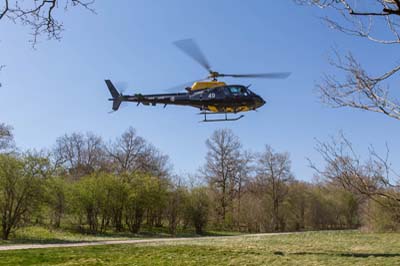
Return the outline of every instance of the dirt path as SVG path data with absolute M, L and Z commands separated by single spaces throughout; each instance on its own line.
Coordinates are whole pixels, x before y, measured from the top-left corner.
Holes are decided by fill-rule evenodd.
M 286 234 L 294 234 L 292 233 L 266 233 L 262 234 L 255 234 L 232 236 L 208 237 L 201 237 L 179 238 L 163 238 L 143 239 L 121 240 L 98 241 L 88 242 L 71 243 L 49 244 L 24 244 L 10 245 L 0 246 L 0 251 L 14 250 L 35 249 L 54 248 L 77 247 L 92 246 L 105 245 L 128 244 L 154 243 L 166 243 L 187 241 L 198 240 L 210 240 L 219 239 L 234 238 L 249 237 L 270 236 Z

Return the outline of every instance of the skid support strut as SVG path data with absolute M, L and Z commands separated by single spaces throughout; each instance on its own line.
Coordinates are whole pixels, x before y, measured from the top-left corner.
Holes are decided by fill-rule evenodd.
M 218 113 L 208 112 L 205 111 L 198 114 L 204 115 L 204 119 L 201 121 L 199 122 L 221 122 L 236 121 L 244 117 L 244 115 L 241 115 L 233 118 L 229 118 L 227 112 L 220 113 L 219 111 Z M 208 120 L 207 115 L 216 115 L 218 114 L 224 114 L 224 118 L 214 119 L 209 119 Z

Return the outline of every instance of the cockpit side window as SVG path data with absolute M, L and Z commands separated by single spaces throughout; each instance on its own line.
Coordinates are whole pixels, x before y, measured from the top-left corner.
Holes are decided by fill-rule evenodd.
M 229 86 L 228 88 L 231 94 L 236 95 L 245 95 L 245 96 L 249 95 L 249 94 L 246 88 L 241 86 Z
M 229 87 L 231 93 L 235 95 L 240 94 L 240 88 L 239 87 L 235 87 L 231 86 L 232 87 Z

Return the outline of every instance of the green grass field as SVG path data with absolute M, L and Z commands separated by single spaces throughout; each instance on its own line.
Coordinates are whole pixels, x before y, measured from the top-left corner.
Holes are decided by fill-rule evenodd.
M 10 240 L 5 241 L 0 239 L 0 245 L 23 244 L 28 244 L 35 243 L 39 244 L 66 243 L 71 243 L 87 241 L 118 240 L 137 238 L 137 236 L 124 233 L 119 234 L 117 233 L 97 235 L 85 234 L 78 233 L 71 230 L 51 229 L 43 227 L 35 226 L 31 226 L 29 227 L 25 227 L 18 230 L 13 234 L 11 236 Z
M 224 237 L 213 239 L 189 239 L 182 242 L 168 242 L 147 244 L 119 245 L 29 250 L 11 251 L 0 251 L 0 265 L 149 265 L 339 265 L 400 265 L 400 234 L 395 233 L 377 234 L 367 234 L 353 231 L 349 232 L 337 231 L 335 232 L 315 232 L 287 235 L 263 236 L 246 236 Z
M 11 239 L 6 241 L 0 239 L 0 245 L 29 244 L 45 244 L 68 243 L 89 242 L 93 242 L 107 240 L 117 240 L 136 239 L 159 238 L 182 237 L 193 237 L 197 236 L 194 231 L 186 230 L 187 231 L 179 230 L 175 236 L 169 235 L 167 228 L 144 228 L 140 234 L 133 234 L 129 232 L 120 232 L 120 233 L 112 231 L 94 235 L 92 234 L 83 234 L 73 230 L 64 228 L 62 229 L 54 229 L 38 226 L 30 226 L 21 228 L 11 235 Z M 238 235 L 241 233 L 233 232 L 213 231 L 209 231 L 204 235 L 209 236 L 229 236 Z

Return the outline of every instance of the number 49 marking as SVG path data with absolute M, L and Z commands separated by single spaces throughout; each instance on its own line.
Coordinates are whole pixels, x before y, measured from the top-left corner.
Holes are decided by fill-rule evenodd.
M 208 96 L 208 98 L 215 98 L 215 93 L 210 93 Z

